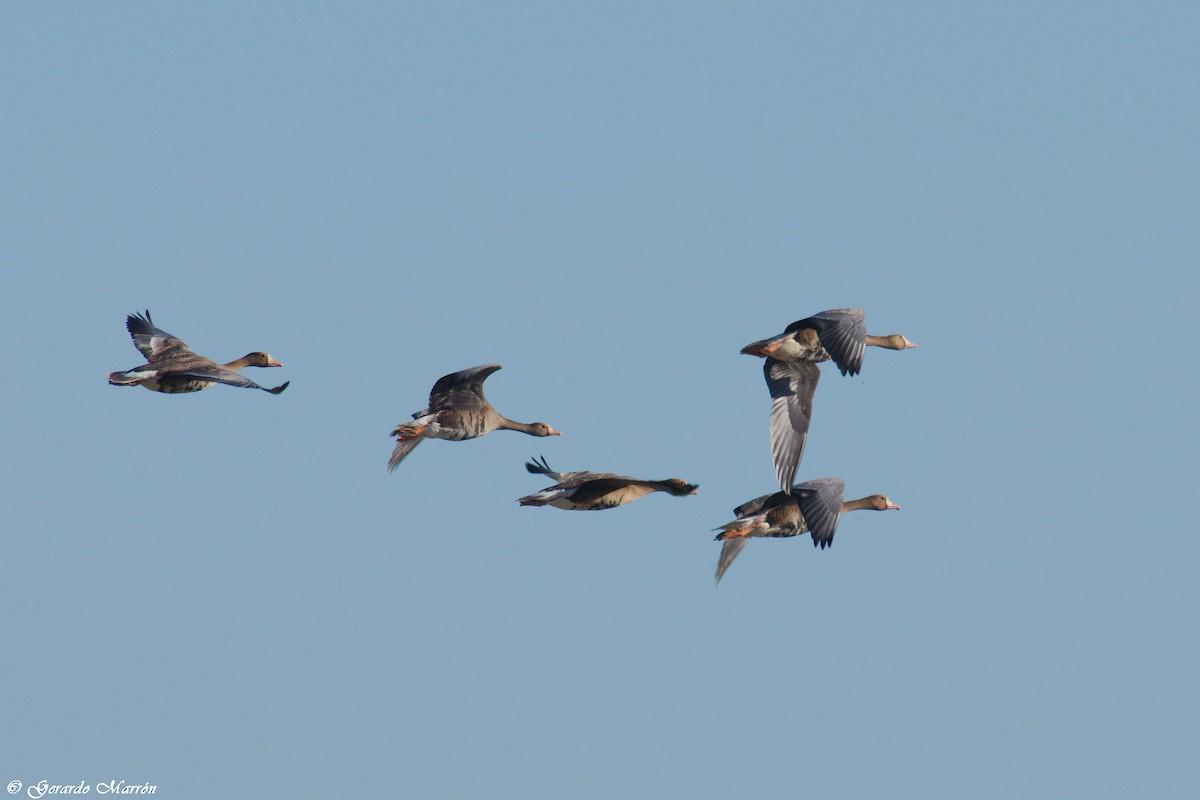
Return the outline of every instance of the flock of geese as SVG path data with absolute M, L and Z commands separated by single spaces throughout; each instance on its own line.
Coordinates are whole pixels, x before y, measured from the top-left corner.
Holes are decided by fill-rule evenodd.
M 892 510 L 901 508 L 882 494 L 845 501 L 842 478 L 824 478 L 792 483 L 803 453 L 812 412 L 812 400 L 820 375 L 819 363 L 832 360 L 843 375 L 859 374 L 867 345 L 897 350 L 917 347 L 902 335 L 874 336 L 867 333 L 863 309 L 846 308 L 825 311 L 792 323 L 781 334 L 749 344 L 740 352 L 764 358 L 764 374 L 772 401 L 769 426 L 772 455 L 781 490 L 752 499 L 734 509 L 735 519 L 719 527 L 716 540 L 723 542 L 715 574 L 717 583 L 751 537 L 794 537 L 810 532 L 814 545 L 824 549 L 831 544 L 842 513 L 859 509 Z M 277 395 L 285 390 L 290 382 L 268 389 L 239 373 L 245 367 L 283 367 L 266 352 L 254 351 L 232 362 L 220 363 L 195 353 L 184 341 L 156 327 L 148 311 L 127 316 L 126 328 L 147 363 L 107 375 L 111 385 L 136 386 L 167 394 L 195 392 L 216 384 L 258 389 Z M 423 439 L 468 440 L 499 430 L 511 430 L 542 438 L 561 434 L 545 422 L 522 423 L 504 417 L 490 405 L 483 393 L 483 382 L 501 367 L 491 363 L 442 376 L 432 387 L 427 406 L 391 431 L 396 442 L 387 467 L 392 472 Z M 553 471 L 544 457 L 525 463 L 527 471 L 552 479 L 556 484 L 517 500 L 523 506 L 549 506 L 570 510 L 602 510 L 622 505 L 659 490 L 676 496 L 695 495 L 698 486 L 680 479 L 646 480 L 608 473 Z

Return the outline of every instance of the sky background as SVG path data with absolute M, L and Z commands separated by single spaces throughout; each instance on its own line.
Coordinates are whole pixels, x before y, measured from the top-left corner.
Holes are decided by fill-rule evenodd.
M 161 797 L 1079 797 L 1183 797 L 1200 785 L 1196 376 L 1200 187 L 1200 12 L 1194 4 L 671 4 L 23 4 L 0 8 L 3 395 L 0 783 L 153 782 Z M 872 333 L 905 333 L 920 349 L 870 352 L 855 379 L 824 368 L 799 479 L 842 476 L 850 497 L 886 492 L 903 511 L 846 515 L 830 551 L 805 538 L 752 542 L 716 588 L 713 532 L 739 503 L 774 488 L 761 362 L 737 350 L 815 311 L 863 306 Z M 178 397 L 106 385 L 104 374 L 140 364 L 123 318 L 148 307 L 161 327 L 222 362 L 261 348 L 287 365 L 249 376 L 292 386 L 279 397 L 225 387 Z M 503 364 L 486 389 L 501 413 L 564 431 L 551 440 L 504 432 L 466 443 L 426 442 L 389 476 L 390 429 L 421 407 L 438 376 L 485 362 Z M 585 469 L 698 482 L 698 497 L 651 496 L 603 514 L 517 507 L 516 498 L 549 485 L 521 468 L 536 453 L 561 470 Z

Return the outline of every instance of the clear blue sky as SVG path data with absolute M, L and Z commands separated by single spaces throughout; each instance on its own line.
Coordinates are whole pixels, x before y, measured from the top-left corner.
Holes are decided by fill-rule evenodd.
M 1200 13 L 1190 4 L 817 5 L 659 4 L 33 4 L 0 10 L 4 363 L 0 783 L 154 782 L 162 797 L 972 797 L 1182 797 L 1200 784 L 1196 374 L 1200 189 Z M 886 492 L 904 511 L 847 515 L 827 552 L 802 539 L 753 542 L 716 588 L 713 528 L 774 483 L 760 362 L 737 351 L 802 316 L 834 306 L 864 306 L 873 333 L 905 333 L 920 349 L 870 352 L 857 379 L 824 371 L 800 478 L 843 476 L 849 496 Z M 223 387 L 182 397 L 107 386 L 105 373 L 139 364 L 122 320 L 142 308 L 202 353 L 224 360 L 263 348 L 287 365 L 252 377 L 293 383 L 280 397 Z M 420 407 L 439 375 L 489 361 L 505 367 L 488 381 L 489 398 L 511 418 L 552 423 L 561 439 L 500 433 L 469 443 L 427 442 L 389 476 L 390 428 Z M 514 499 L 547 485 L 521 466 L 540 452 L 555 466 L 698 482 L 698 497 L 654 496 L 602 514 L 519 508 Z

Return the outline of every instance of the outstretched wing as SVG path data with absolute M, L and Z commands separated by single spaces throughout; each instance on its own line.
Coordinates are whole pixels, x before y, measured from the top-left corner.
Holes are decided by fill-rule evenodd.
M 290 385 L 290 380 L 277 387 L 271 388 L 264 387 L 235 371 L 219 365 L 199 365 L 180 371 L 174 371 L 169 374 L 173 378 L 190 378 L 209 381 L 237 387 L 259 389 L 274 394 L 279 394 Z
M 448 409 L 463 409 L 485 407 L 487 402 L 482 389 L 482 382 L 490 375 L 502 367 L 499 365 L 481 365 L 444 376 L 435 383 L 430 393 L 428 412 L 433 413 Z
M 790 492 L 795 472 L 803 454 L 812 411 L 812 399 L 821 372 L 816 364 L 807 362 L 784 362 L 769 358 L 764 363 L 764 374 L 772 399 L 770 418 L 770 434 L 772 453 L 780 486 L 784 492 Z
M 844 495 L 844 482 L 839 478 L 824 478 L 807 481 L 794 487 L 793 493 L 796 498 L 802 515 L 808 526 L 814 545 L 823 549 L 830 546 L 840 520 Z
M 409 439 L 398 440 L 390 457 L 388 463 L 388 472 L 393 471 L 410 452 L 422 441 L 424 437 L 417 436 Z
M 730 539 L 727 539 L 722 542 L 722 548 L 718 560 L 715 576 L 715 580 L 718 584 L 723 575 L 742 550 L 751 539 L 745 536 L 741 536 Z
M 156 327 L 152 321 L 148 309 L 143 317 L 141 313 L 128 315 L 126 325 L 135 346 L 148 361 L 156 361 L 164 358 L 193 353 L 189 346 L 182 340 Z

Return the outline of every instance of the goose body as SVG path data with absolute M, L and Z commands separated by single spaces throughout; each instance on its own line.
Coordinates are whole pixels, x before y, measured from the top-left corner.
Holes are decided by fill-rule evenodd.
M 153 323 L 148 309 L 144 314 L 132 314 L 127 317 L 126 325 L 135 346 L 147 359 L 147 363 L 128 370 L 109 373 L 108 381 L 111 385 L 140 386 L 149 390 L 169 394 L 196 392 L 217 384 L 258 389 L 279 395 L 291 382 L 272 388 L 267 388 L 240 374 L 239 370 L 249 366 L 262 367 L 283 367 L 266 352 L 256 351 L 236 360 L 222 364 L 197 354 L 182 340 L 157 328 Z
M 823 549 L 831 546 L 842 513 L 855 510 L 899 510 L 900 506 L 893 503 L 884 495 L 877 494 L 850 501 L 844 501 L 844 482 L 839 478 L 824 478 L 804 482 L 794 486 L 791 493 L 780 491 L 750 500 L 734 509 L 736 519 L 717 528 L 721 531 L 714 539 L 723 542 L 715 577 L 717 582 L 751 538 L 768 537 L 776 538 L 791 537 L 811 533 L 814 545 Z
M 425 438 L 459 441 L 476 438 L 496 430 L 515 430 L 535 436 L 556 436 L 561 434 L 544 422 L 522 423 L 510 420 L 498 413 L 485 398 L 482 385 L 488 376 L 500 369 L 501 365 L 482 365 L 443 376 L 434 385 L 430 393 L 428 407 L 413 414 L 413 420 L 396 426 L 391 435 L 397 440 L 388 464 L 389 471 L 394 470 L 407 455 Z
M 856 375 L 860 370 L 866 346 L 877 346 L 892 349 L 909 349 L 918 346 L 901 335 L 877 336 L 866 333 L 864 310 L 857 308 L 844 308 L 825 311 L 792 323 L 781 334 L 749 344 L 740 352 L 765 358 L 764 375 L 772 400 L 770 416 L 770 435 L 772 454 L 780 487 L 785 492 L 790 491 L 797 466 L 802 458 L 811 417 L 812 400 L 820 375 L 818 363 L 832 359 L 843 375 Z
M 697 486 L 676 478 L 661 480 L 646 480 L 608 473 L 598 473 L 583 471 L 561 473 L 551 470 L 543 456 L 540 462 L 536 459 L 526 463 L 526 469 L 532 474 L 543 474 L 558 482 L 554 486 L 521 498 L 517 501 L 524 506 L 550 506 L 567 510 L 604 510 L 626 504 L 653 492 L 662 491 L 678 496 L 695 495 Z

